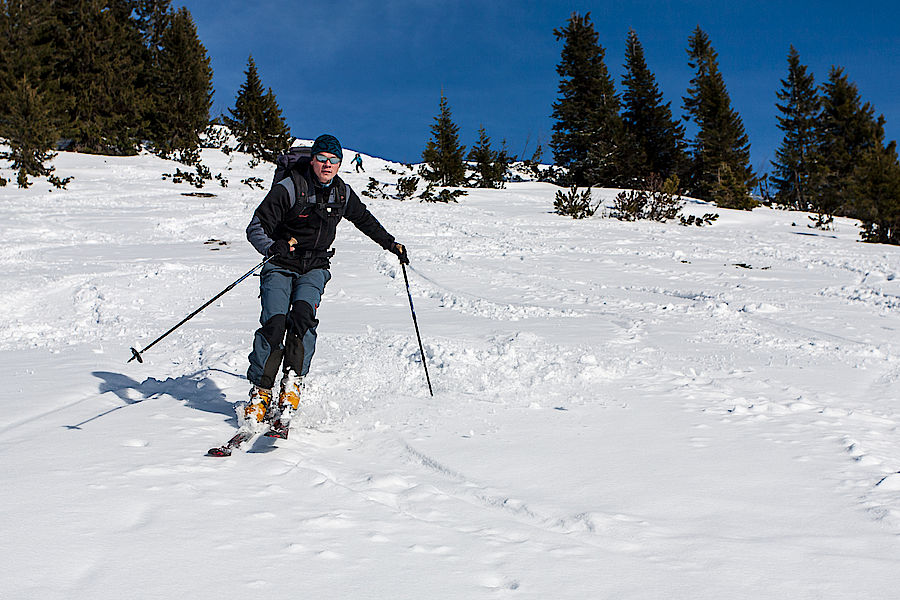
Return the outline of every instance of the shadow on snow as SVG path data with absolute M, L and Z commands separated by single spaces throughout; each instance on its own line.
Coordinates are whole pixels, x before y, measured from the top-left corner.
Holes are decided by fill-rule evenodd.
M 120 398 L 124 404 L 105 411 L 74 425 L 64 426 L 70 429 L 80 429 L 84 425 L 109 414 L 135 404 L 164 395 L 168 395 L 184 403 L 187 407 L 206 412 L 225 415 L 235 419 L 233 404 L 227 400 L 225 395 L 212 379 L 201 375 L 209 369 L 161 381 L 152 377 L 140 382 L 120 373 L 97 371 L 91 373 L 100 380 L 98 390 L 100 394 L 110 392 Z

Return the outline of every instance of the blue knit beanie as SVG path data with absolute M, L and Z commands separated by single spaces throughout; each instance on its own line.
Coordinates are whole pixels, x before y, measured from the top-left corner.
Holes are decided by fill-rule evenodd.
M 342 160 L 342 148 L 340 143 L 335 136 L 328 134 L 323 134 L 316 138 L 312 147 L 311 153 L 314 155 L 320 152 L 328 152 L 335 155 L 338 158 Z

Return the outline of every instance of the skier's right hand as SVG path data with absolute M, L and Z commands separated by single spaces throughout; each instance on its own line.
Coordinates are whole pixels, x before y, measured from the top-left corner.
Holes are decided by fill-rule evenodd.
M 281 239 L 274 242 L 269 248 L 267 252 L 270 257 L 276 256 L 284 258 L 289 258 L 293 248 L 290 241 Z
M 399 259 L 401 264 L 409 264 L 409 259 L 408 254 L 405 247 L 401 244 L 395 242 L 390 246 L 389 251 L 396 255 Z

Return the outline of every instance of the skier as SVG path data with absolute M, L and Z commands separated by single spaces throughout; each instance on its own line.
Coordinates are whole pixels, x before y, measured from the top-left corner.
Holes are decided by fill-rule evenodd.
M 360 154 L 358 152 L 350 163 L 356 165 L 356 171 L 357 173 L 361 171 L 365 173 L 365 169 L 363 167 L 363 161 Z
M 342 148 L 337 138 L 324 133 L 314 140 L 310 162 L 301 161 L 288 173 L 289 177 L 275 185 L 256 209 L 247 230 L 248 240 L 261 255 L 274 257 L 263 268 L 260 275 L 261 307 L 260 328 L 255 332 L 247 377 L 251 383 L 250 400 L 245 409 L 245 421 L 252 425 L 263 420 L 271 403 L 278 369 L 282 367 L 280 390 L 274 413 L 277 417 L 273 430 L 281 427 L 285 437 L 291 413 L 298 408 L 302 378 L 307 375 L 316 344 L 317 312 L 325 286 L 331 278 L 329 258 L 335 253 L 329 249 L 334 240 L 338 222 L 345 217 L 381 247 L 397 255 L 402 263 L 409 264 L 405 248 L 377 221 L 357 195 L 337 174 L 342 158 Z

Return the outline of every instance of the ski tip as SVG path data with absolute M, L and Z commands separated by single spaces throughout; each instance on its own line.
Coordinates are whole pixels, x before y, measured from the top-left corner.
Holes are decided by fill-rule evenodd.
M 216 457 L 226 457 L 231 456 L 232 452 L 232 448 L 222 447 L 208 449 L 207 456 Z

